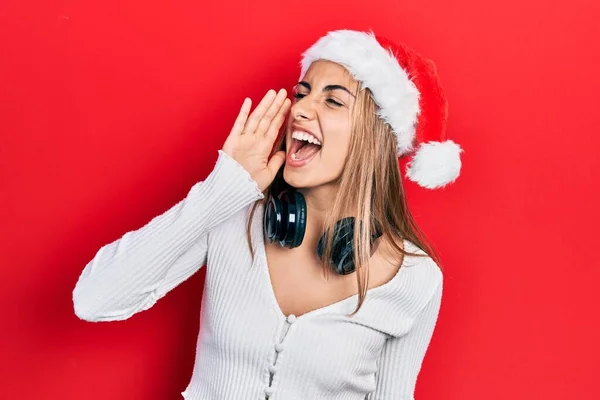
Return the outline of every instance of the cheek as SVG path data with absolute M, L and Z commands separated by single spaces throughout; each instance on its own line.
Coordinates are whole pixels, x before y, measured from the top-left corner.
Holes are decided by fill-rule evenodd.
M 336 122 L 323 127 L 324 135 L 326 139 L 322 154 L 326 159 L 339 164 L 343 164 L 347 154 L 350 142 L 350 123 L 344 119 L 339 121 L 331 121 Z
M 348 147 L 346 143 L 337 143 L 333 146 L 327 146 L 321 153 L 321 163 L 330 169 L 338 172 L 341 171 L 346 159 L 348 151 Z

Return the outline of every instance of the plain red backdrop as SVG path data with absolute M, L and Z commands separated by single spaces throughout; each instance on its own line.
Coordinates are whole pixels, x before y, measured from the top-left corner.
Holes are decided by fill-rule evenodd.
M 598 122 L 600 5 L 591 0 L 481 2 L 472 0 L 377 1 L 229 2 L 112 0 L 100 2 L 4 0 L 0 10 L 0 231 L 2 328 L 0 332 L 0 399 L 180 399 L 192 372 L 204 270 L 164 297 L 155 307 L 124 322 L 90 323 L 76 319 L 70 295 L 80 272 L 99 247 L 140 226 L 181 199 L 192 185 L 208 175 L 245 95 L 258 100 L 268 88 L 291 87 L 298 78 L 300 53 L 327 30 L 343 28 L 368 29 L 406 43 L 436 61 L 450 104 L 449 135 L 464 147 L 462 176 L 453 186 L 432 193 L 406 181 L 409 203 L 418 221 L 441 254 L 447 280 L 439 321 L 416 388 L 419 400 L 600 399 L 596 375 L 600 369 L 598 314 L 599 261 L 596 256 L 600 173 Z

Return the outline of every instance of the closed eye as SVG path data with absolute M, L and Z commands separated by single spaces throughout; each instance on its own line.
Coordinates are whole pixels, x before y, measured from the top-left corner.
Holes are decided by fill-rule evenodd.
M 330 98 L 326 100 L 327 102 L 336 106 L 339 107 L 343 106 L 344 105 L 331 98 Z M 294 93 L 293 97 L 297 100 L 301 99 L 306 96 L 305 95 L 305 94 L 298 93 Z

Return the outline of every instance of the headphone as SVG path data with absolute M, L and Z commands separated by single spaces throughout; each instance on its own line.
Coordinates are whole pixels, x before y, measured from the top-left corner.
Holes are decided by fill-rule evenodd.
M 307 210 L 305 198 L 300 192 L 291 189 L 281 191 L 277 196 L 271 195 L 266 206 L 263 223 L 265 235 L 271 244 L 277 240 L 282 247 L 293 248 L 299 246 L 304 238 L 307 216 Z M 355 272 L 354 247 L 353 239 L 354 235 L 354 217 L 345 217 L 334 225 L 334 238 L 331 257 L 329 262 L 335 272 L 342 275 L 347 275 Z M 324 245 L 327 240 L 327 232 L 318 241 L 317 252 L 319 259 L 323 258 Z M 372 256 L 373 245 L 376 239 L 384 234 L 379 230 L 371 236 L 370 245 Z

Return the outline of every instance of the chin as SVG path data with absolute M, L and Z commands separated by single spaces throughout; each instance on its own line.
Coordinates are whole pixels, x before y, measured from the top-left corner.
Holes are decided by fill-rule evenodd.
M 284 163 L 283 177 L 286 183 L 292 186 L 292 187 L 299 188 L 302 183 L 305 179 L 303 179 L 301 171 L 297 170 L 296 168 L 290 167 Z
M 286 183 L 296 189 L 311 189 L 327 185 L 332 183 L 335 181 L 334 177 L 329 177 L 322 173 L 322 168 L 316 164 L 310 168 L 305 167 L 300 169 L 284 166 L 283 177 Z
M 295 168 L 284 165 L 283 177 L 286 183 L 295 188 L 305 188 L 317 186 L 318 184 L 312 176 L 311 172 L 309 168 Z

